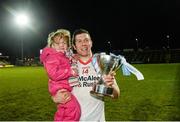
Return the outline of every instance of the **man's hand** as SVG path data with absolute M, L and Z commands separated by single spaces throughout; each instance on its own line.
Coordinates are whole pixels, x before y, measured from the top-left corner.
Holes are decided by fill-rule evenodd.
M 116 82 L 115 77 L 116 73 L 114 71 L 110 72 L 108 75 L 104 75 L 103 78 L 103 79 L 105 82 L 106 86 L 112 87 L 113 89 L 113 91 L 112 98 L 117 99 L 118 98 L 120 94 L 120 90 Z
M 58 90 L 56 94 L 57 95 L 52 96 L 52 99 L 55 103 L 60 104 L 64 104 L 71 100 L 71 93 L 69 92 L 65 89 L 60 89 L 62 90 Z
M 108 86 L 112 86 L 114 83 L 115 79 L 114 75 L 115 77 L 116 73 L 112 71 L 112 73 L 111 71 L 108 75 L 104 75 L 103 77 L 103 81 L 104 80 L 106 85 Z

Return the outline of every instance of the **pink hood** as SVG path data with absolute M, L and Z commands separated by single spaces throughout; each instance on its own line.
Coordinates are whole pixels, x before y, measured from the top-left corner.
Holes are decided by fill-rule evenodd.
M 44 48 L 40 56 L 40 61 L 43 63 L 46 59 L 48 55 L 59 53 L 54 49 L 49 47 L 45 47 L 47 48 Z

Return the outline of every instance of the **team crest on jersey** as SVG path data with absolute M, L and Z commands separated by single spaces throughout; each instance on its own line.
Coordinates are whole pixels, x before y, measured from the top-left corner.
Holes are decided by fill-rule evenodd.
M 83 75 L 87 75 L 89 72 L 90 67 L 88 66 L 86 67 L 82 67 L 82 73 Z

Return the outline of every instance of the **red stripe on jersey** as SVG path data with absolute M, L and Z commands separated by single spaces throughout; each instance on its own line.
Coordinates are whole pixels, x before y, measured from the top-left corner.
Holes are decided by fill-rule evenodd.
M 80 59 L 79 60 L 80 63 L 84 65 L 86 65 L 92 61 L 92 57 L 86 62 L 85 62 Z

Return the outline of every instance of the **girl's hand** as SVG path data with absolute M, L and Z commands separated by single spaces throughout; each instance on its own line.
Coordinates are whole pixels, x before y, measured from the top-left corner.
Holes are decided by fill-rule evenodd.
M 72 76 L 73 76 L 77 77 L 78 75 L 78 69 L 73 67 L 71 67 L 71 72 Z

